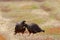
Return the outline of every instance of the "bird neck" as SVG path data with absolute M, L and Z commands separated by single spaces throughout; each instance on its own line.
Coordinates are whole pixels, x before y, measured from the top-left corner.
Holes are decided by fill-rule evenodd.
M 23 26 L 28 27 L 28 25 L 26 24 Z

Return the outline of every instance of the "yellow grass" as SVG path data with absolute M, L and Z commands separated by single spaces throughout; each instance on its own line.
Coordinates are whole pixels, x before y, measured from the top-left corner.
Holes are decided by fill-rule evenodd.
M 0 2 L 1 5 L 0 6 L 1 9 L 0 11 L 1 12 L 1 15 L 0 15 L 2 18 L 0 18 L 0 19 L 2 23 L 0 25 L 1 28 L 0 28 L 1 30 L 0 31 L 1 33 L 5 35 L 7 40 L 60 40 L 60 25 L 59 24 L 60 24 L 60 16 L 57 15 L 60 15 L 59 13 L 60 13 L 59 9 L 60 10 L 60 6 L 59 6 L 60 4 L 57 2 L 56 1 L 52 1 L 52 0 L 50 1 L 50 0 L 47 0 L 41 3 L 40 2 L 36 2 L 35 1 L 33 2 L 32 0 L 31 2 Z M 16 36 L 12 34 L 14 33 L 14 28 L 15 28 L 15 25 L 17 22 L 20 22 L 21 20 L 26 20 L 29 23 L 33 22 L 37 24 L 43 29 L 46 31 L 43 33 L 43 32 L 35 34 L 34 35 L 32 34 L 31 36 L 27 36 L 27 33 L 22 36 L 18 34 Z M 44 10 L 41 12 L 41 10 Z M 52 22 L 51 20 L 53 20 Z M 55 4 L 57 4 L 55 5 Z M 54 25 L 54 24 L 56 24 Z M 35 10 L 35 11 L 34 10 Z M 34 12 L 33 12 L 34 11 Z M 58 36 L 59 35 L 59 36 Z M 2 40 L 2 39 L 1 40 Z

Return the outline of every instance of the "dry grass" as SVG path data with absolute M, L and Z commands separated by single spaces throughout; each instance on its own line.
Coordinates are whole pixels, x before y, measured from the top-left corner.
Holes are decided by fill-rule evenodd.
M 33 1 L 27 2 L 0 2 L 0 10 L 1 8 L 0 12 L 1 16 L 0 14 L 0 33 L 4 35 L 5 37 L 6 35 L 6 39 L 9 40 L 60 40 L 60 24 L 59 26 L 60 22 L 60 17 L 59 19 L 60 15 L 59 13 L 60 13 L 59 9 L 60 11 L 60 7 L 58 2 L 50 0 L 46 0 L 40 3 L 40 2 Z M 33 22 L 38 24 L 41 28 L 45 30 L 44 34 L 43 32 L 35 34 L 30 34 L 32 35 L 28 36 L 28 33 L 26 33 L 22 35 L 19 34 L 15 35 L 14 36 L 14 32 L 15 24 L 20 21 L 22 20 L 25 20 L 29 23 Z M 2 39 L 1 38 L 1 40 L 2 40 Z

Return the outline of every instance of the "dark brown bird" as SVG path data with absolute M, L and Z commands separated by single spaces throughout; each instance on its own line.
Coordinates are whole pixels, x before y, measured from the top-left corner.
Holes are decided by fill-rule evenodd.
M 18 33 L 24 33 L 25 29 L 24 24 L 25 26 L 25 20 L 21 21 L 21 22 L 16 24 L 15 29 L 15 35 Z
M 30 34 L 33 33 L 34 34 L 40 32 L 46 32 L 40 28 L 37 24 L 33 23 L 30 24 L 25 24 L 25 26 L 28 30 Z

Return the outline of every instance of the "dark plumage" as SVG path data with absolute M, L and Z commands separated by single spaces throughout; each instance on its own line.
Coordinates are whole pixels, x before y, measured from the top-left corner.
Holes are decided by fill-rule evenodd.
M 20 33 L 24 33 L 25 29 L 24 24 L 25 26 L 25 21 L 21 21 L 21 22 L 16 24 L 15 29 L 15 34 Z
M 39 32 L 43 32 L 45 31 L 40 28 L 39 27 L 37 24 L 33 23 L 30 24 L 25 24 L 25 27 L 28 29 L 29 33 L 33 33 L 34 34 Z

